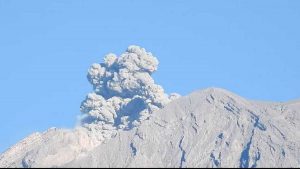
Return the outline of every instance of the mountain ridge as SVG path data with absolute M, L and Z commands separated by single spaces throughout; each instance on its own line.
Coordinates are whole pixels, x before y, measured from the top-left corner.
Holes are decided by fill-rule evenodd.
M 0 167 L 118 167 L 239 167 L 243 168 L 254 167 L 300 167 L 300 161 L 300 132 L 300 102 L 267 104 L 259 102 L 255 103 L 226 90 L 218 88 L 207 88 L 182 97 L 173 101 L 151 115 L 148 120 L 143 121 L 141 125 L 128 131 L 118 131 L 115 136 L 98 143 L 96 136 L 82 128 L 70 130 L 53 128 L 43 133 L 33 135 L 31 139 L 36 139 L 36 143 L 27 146 L 22 142 L 0 155 Z

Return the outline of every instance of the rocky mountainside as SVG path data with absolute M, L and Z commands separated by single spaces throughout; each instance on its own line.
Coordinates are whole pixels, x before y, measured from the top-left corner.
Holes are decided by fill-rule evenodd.
M 285 103 L 273 103 L 250 101 L 222 89 L 212 88 L 195 92 L 187 96 L 182 97 L 171 102 L 161 109 L 156 111 L 138 125 L 128 129 L 117 129 L 111 137 L 100 141 L 95 132 L 83 127 L 70 130 L 52 128 L 43 133 L 36 133 L 28 137 L 8 150 L 0 156 L 0 167 L 239 167 L 243 168 L 256 167 L 300 167 L 300 101 Z

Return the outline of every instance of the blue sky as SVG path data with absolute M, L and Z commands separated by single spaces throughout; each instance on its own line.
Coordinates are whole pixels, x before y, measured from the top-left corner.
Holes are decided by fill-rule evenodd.
M 21 1 L 9 0 L 0 0 L 0 105 L 1 109 L 0 138 L 0 153 L 26 136 L 36 131 L 43 131 L 53 126 L 70 128 L 75 125 L 81 101 L 92 88 L 86 79 L 87 70 L 92 63 L 102 61 L 104 55 L 110 52 L 120 54 L 131 44 L 141 45 L 160 59 L 160 68 L 154 75 L 156 82 L 164 87 L 167 92 L 177 92 L 185 95 L 195 90 L 213 86 L 227 89 L 249 99 L 280 101 L 286 101 L 300 98 L 300 1 L 294 0 L 279 1 L 273 0 L 240 1 L 236 0 L 231 1 L 169 0 L 160 1 L 156 0 L 149 1 L 127 0 L 114 1 L 70 0 Z

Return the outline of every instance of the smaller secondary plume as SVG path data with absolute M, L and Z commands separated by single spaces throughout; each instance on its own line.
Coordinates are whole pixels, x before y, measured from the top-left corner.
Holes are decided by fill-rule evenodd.
M 106 55 L 104 59 L 104 63 L 94 63 L 88 71 L 88 80 L 94 86 L 94 91 L 88 94 L 86 98 L 82 103 L 81 107 L 82 117 L 81 122 L 82 126 L 92 131 L 94 130 L 101 131 L 103 139 L 106 138 L 111 137 L 118 129 L 127 130 L 139 125 L 142 121 L 146 119 L 155 111 L 163 107 L 171 101 L 181 96 L 175 93 L 168 95 L 166 94 L 161 86 L 156 84 L 151 76 L 153 72 L 157 70 L 159 62 L 151 53 L 140 47 L 132 45 L 128 47 L 126 51 L 118 57 L 114 54 L 111 53 Z

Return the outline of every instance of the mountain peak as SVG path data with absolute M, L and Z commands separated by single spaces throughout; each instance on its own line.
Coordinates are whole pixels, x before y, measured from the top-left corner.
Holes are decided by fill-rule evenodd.
M 210 95 L 216 96 L 221 98 L 224 97 L 235 98 L 233 99 L 241 100 L 239 99 L 245 100 L 245 99 L 238 95 L 237 95 L 234 93 L 225 89 L 221 88 L 213 87 L 209 87 L 211 88 L 208 88 L 196 91 L 191 94 L 194 95 L 192 94 L 201 95 L 211 96 Z

